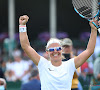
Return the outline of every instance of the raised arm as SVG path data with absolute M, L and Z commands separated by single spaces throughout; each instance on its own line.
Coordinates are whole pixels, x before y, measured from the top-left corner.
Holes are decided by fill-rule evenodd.
M 91 23 L 94 21 L 96 24 L 97 22 L 98 21 L 94 20 L 93 21 L 89 21 L 91 22 L 89 23 L 91 27 L 91 32 L 90 37 L 86 50 L 84 51 L 76 57 L 75 58 L 75 67 L 77 68 L 81 66 L 89 57 L 93 54 L 96 42 L 97 32 L 97 28 Z
M 22 15 L 24 16 L 20 16 L 19 21 L 19 25 L 20 23 L 19 28 L 20 36 L 20 40 L 21 46 L 22 48 L 33 62 L 34 62 L 37 66 L 40 59 L 40 56 L 39 55 L 30 45 L 27 34 L 26 29 L 26 24 L 28 21 L 29 17 L 26 15 Z

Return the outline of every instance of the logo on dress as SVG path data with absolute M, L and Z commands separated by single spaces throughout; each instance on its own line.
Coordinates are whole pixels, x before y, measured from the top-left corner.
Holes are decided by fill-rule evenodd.
M 49 68 L 48 67 L 49 71 L 55 71 L 53 70 L 52 70 Z

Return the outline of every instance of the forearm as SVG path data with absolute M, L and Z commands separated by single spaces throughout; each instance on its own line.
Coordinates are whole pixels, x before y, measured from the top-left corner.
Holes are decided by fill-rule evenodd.
M 29 17 L 26 15 L 22 15 L 24 16 L 20 16 L 19 21 L 20 27 L 19 25 L 20 38 L 20 42 L 23 49 L 30 59 L 33 60 L 33 61 L 37 66 L 40 59 L 40 56 L 30 45 L 27 34 L 26 28 L 26 24 L 28 21 Z
M 91 33 L 90 37 L 87 47 L 86 51 L 87 49 L 88 51 L 90 54 L 90 55 L 93 54 L 96 42 L 97 32 L 97 30 L 96 29 L 92 29 L 91 27 Z
M 26 24 L 29 18 L 27 15 L 23 15 L 25 16 L 20 16 L 19 21 L 19 26 L 20 38 L 20 42 L 23 49 L 28 48 L 26 47 L 30 46 L 27 34 Z
M 96 42 L 97 33 L 97 29 L 95 28 L 91 28 L 91 33 L 89 41 L 87 47 L 88 48 L 76 57 L 75 58 L 75 67 L 77 68 L 81 66 L 89 57 L 93 54 Z
M 30 46 L 29 40 L 28 39 L 27 32 L 20 32 L 20 42 L 23 49 L 28 48 L 26 47 Z

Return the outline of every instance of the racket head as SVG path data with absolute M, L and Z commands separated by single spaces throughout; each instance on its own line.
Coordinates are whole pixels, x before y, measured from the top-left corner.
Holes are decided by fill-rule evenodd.
M 74 9 L 81 17 L 86 19 L 90 21 L 91 20 L 95 17 L 99 16 L 99 5 L 98 0 L 72 0 L 72 2 Z

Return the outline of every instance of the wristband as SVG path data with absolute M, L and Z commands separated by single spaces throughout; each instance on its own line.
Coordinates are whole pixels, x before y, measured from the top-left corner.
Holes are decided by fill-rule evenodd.
M 27 28 L 26 25 L 19 25 L 19 32 L 26 32 L 27 31 L 26 28 Z

